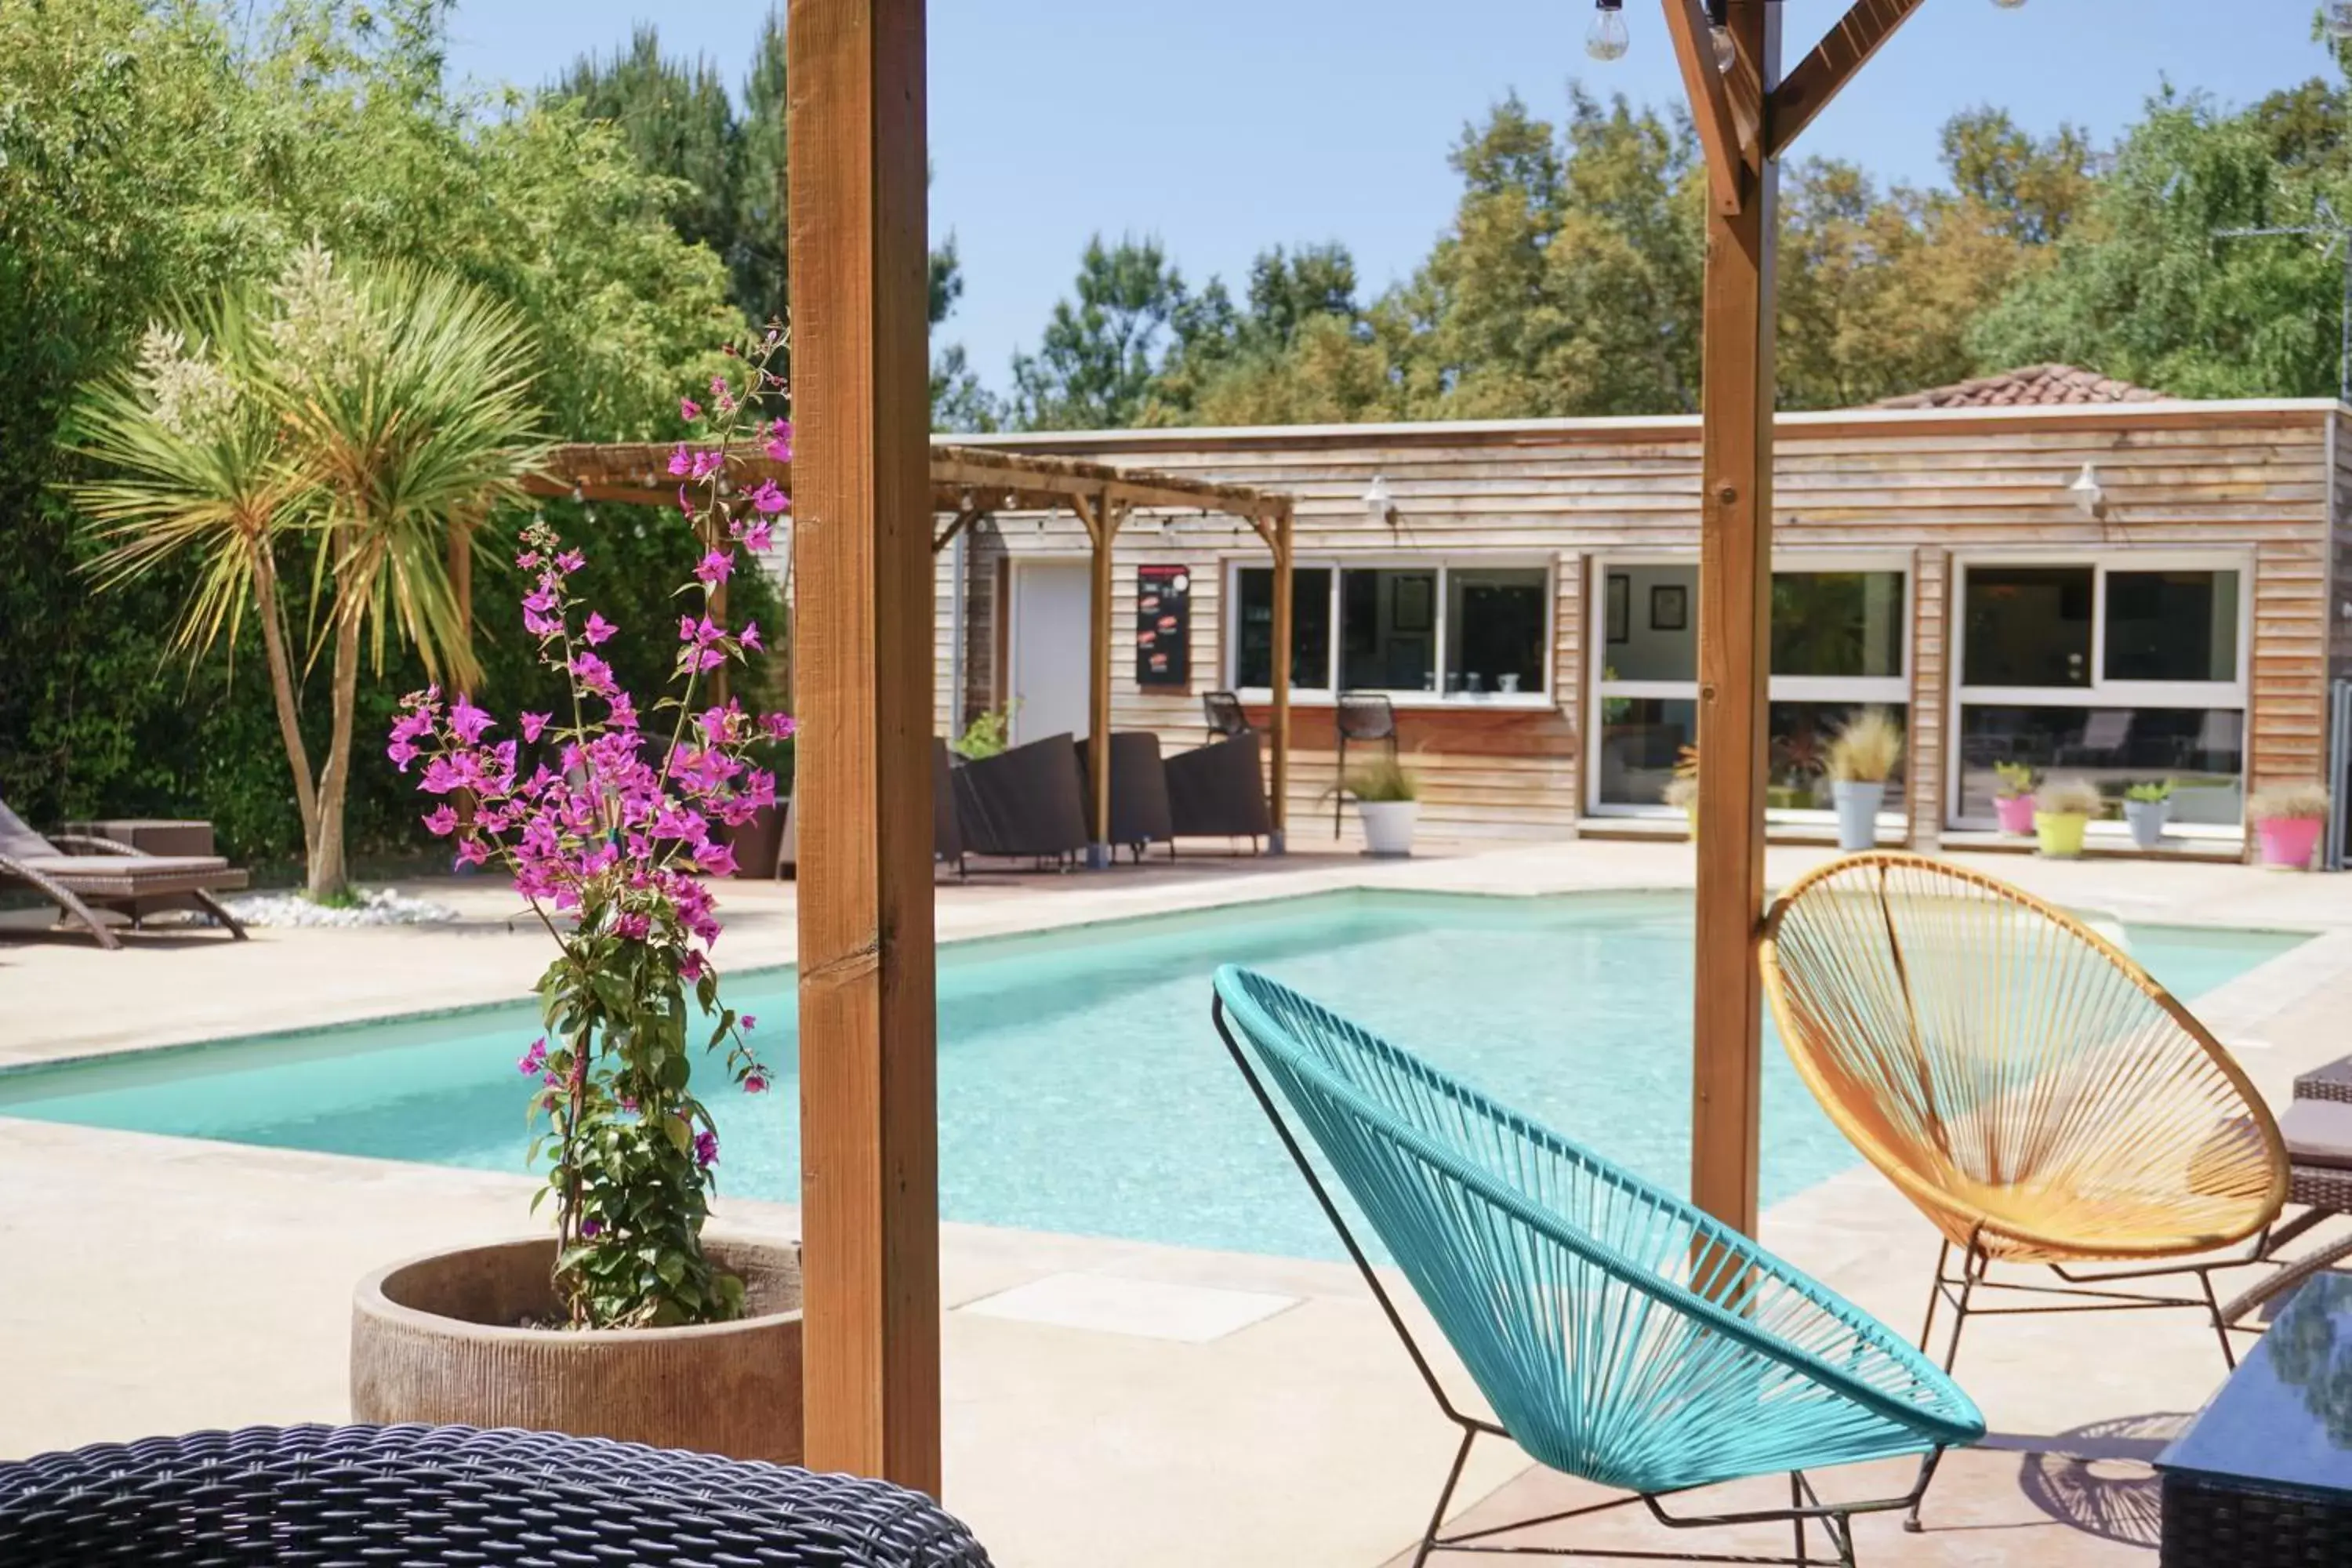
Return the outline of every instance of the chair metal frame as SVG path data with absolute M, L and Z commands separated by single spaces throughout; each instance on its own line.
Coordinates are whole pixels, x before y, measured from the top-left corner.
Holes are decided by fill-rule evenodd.
M 1399 730 L 1392 700 L 1384 692 L 1355 690 L 1339 691 L 1333 708 L 1337 754 L 1334 791 L 1334 839 L 1341 837 L 1347 796 L 1348 749 L 1350 739 L 1370 742 L 1384 742 L 1391 762 L 1399 755 Z M 1351 729 L 1351 704 L 1356 714 L 1379 714 L 1378 728 Z
M 1918 1510 L 1946 1449 L 1940 1443 L 1924 1452 L 1913 1487 L 1901 1496 L 1831 1503 L 1822 1500 L 1803 1470 L 1790 1471 L 1790 1507 L 1707 1514 L 1671 1514 L 1662 1503 L 1679 1491 L 1633 1492 L 1583 1506 L 1446 1535 L 1444 1523 L 1474 1447 L 1481 1436 L 1514 1440 L 1501 1424 L 1461 1411 L 1448 1393 L 1378 1271 L 1229 1025 L 1224 998 L 1213 995 L 1212 1018 L 1230 1057 L 1374 1299 L 1440 1412 L 1463 1436 L 1411 1563 L 1420 1568 L 1436 1552 L 1558 1558 L 1759 1564 L 1766 1568 L 1856 1568 L 1851 1521 L 1856 1516 L 1903 1511 L 1915 1530 Z M 1671 1530 L 1699 1530 L 1775 1523 L 1791 1526 L 1793 1556 L 1523 1545 L 1496 1539 L 1633 1506 L 1638 1502 L 1657 1524 Z M 1814 1554 L 1810 1530 L 1818 1525 L 1833 1556 Z

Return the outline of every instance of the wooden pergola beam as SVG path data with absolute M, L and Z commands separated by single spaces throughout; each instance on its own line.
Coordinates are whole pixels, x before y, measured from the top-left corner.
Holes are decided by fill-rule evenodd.
M 1698 0 L 1663 0 L 1666 23 L 1689 99 L 1706 168 L 1714 210 L 1720 215 L 1735 215 L 1741 211 L 1749 180 L 1737 121 L 1723 74 L 1715 64 L 1708 19 Z
M 937 1496 L 941 1471 L 931 763 L 934 589 L 929 446 L 924 0 L 791 0 L 788 12 L 790 212 L 795 313 L 797 707 L 805 735 L 795 787 L 800 841 L 799 959 L 806 1460 L 813 1468 L 881 1477 Z
M 1919 9 L 1924 0 L 1856 0 L 1846 15 L 1828 32 L 1770 95 L 1766 142 L 1769 156 L 1780 158 L 1908 17 Z

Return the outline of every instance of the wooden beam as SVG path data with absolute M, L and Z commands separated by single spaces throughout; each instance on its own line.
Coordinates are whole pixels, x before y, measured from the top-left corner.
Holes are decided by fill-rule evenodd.
M 1695 1204 L 1751 1236 L 1757 1222 L 1761 1050 L 1759 981 L 1754 953 L 1763 911 L 1770 563 L 1777 165 L 1768 163 L 1742 210 L 1708 216 L 1704 310 L 1702 520 L 1698 652 L 1700 760 L 1697 860 L 1692 1194 Z M 1731 0 L 1728 19 L 1744 54 L 1756 61 L 1768 88 L 1777 75 L 1780 5 L 1764 0 Z
M 1748 185 L 1737 122 L 1724 79 L 1715 63 L 1707 17 L 1698 0 L 1664 0 L 1665 18 L 1689 99 L 1708 174 L 1715 212 L 1731 216 L 1741 212 Z
M 933 536 L 931 549 L 934 555 L 942 550 L 970 525 L 987 513 L 987 509 L 975 507 L 959 510 L 946 529 Z
M 934 595 L 928 422 L 924 0 L 789 0 L 790 244 L 793 259 L 798 704 L 805 736 L 797 784 L 806 1462 L 814 1469 L 879 1477 L 936 1495 L 941 1482 L 935 1016 L 930 802 Z
M 1272 827 L 1272 849 L 1277 853 L 1286 852 L 1286 813 L 1289 767 L 1291 651 L 1294 621 L 1293 534 L 1291 508 L 1286 504 L 1273 519 L 1274 593 L 1273 656 L 1271 663 L 1271 754 L 1268 814 Z
M 1770 156 L 1779 159 L 1906 20 L 1919 8 L 1924 0 L 1856 0 L 1845 16 L 1834 26 L 1770 95 L 1766 143 Z
M 1092 499 L 1073 495 L 1072 503 L 1086 525 L 1091 541 L 1089 615 L 1089 829 L 1092 836 L 1091 861 L 1100 867 L 1115 853 L 1109 839 L 1111 702 L 1114 653 L 1117 644 L 1111 628 L 1115 541 L 1128 512 L 1127 504 L 1104 494 Z

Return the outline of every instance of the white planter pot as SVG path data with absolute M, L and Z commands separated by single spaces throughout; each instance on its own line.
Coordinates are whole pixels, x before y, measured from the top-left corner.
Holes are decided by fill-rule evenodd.
M 2144 801 L 2126 799 L 2124 803 L 2124 814 L 2135 845 L 2143 850 L 2159 847 L 2169 814 L 2169 800 Z
M 1849 852 L 1867 850 L 1875 847 L 1877 833 L 1877 817 L 1884 802 L 1885 788 L 1885 782 L 1838 781 L 1832 783 L 1840 849 Z
M 1409 857 L 1419 810 L 1418 801 L 1392 801 L 1389 802 L 1358 802 L 1358 808 L 1366 843 L 1366 852 L 1377 857 Z

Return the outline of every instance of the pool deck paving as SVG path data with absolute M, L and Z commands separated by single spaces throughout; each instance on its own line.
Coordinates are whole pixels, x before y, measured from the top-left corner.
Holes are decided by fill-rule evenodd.
M 1339 1265 L 949 1224 L 941 1231 L 947 1497 L 1007 1567 L 1402 1563 L 1423 1526 L 1455 1444 L 1355 1272 Z M 529 1178 L 0 1119 L 0 1457 L 194 1427 L 342 1418 L 350 1290 L 358 1277 L 390 1258 L 522 1231 Z M 2223 1375 L 2211 1331 L 2189 1311 L 1972 1321 L 1958 1374 L 1991 1420 L 1992 1443 L 1946 1460 L 1920 1536 L 1878 1518 L 1859 1531 L 1863 1562 L 1932 1564 L 2152 1563 L 2157 1501 L 2146 1458 Z M 259 932 L 241 945 L 207 931 L 135 935 L 120 954 L 36 930 L 0 931 L 0 1066 L 514 998 L 546 963 L 547 941 L 493 884 L 435 881 L 407 888 L 460 910 L 455 927 Z M 2309 931 L 2315 940 L 2203 997 L 2196 1007 L 2276 1104 L 2297 1072 L 2344 1053 L 2352 1004 L 2352 878 L 2291 876 L 2231 866 L 1985 858 L 1970 861 L 2065 904 L 2132 921 Z M 1400 865 L 1325 854 L 1266 862 L 1204 858 L 1137 871 L 942 883 L 938 927 L 947 941 L 1357 886 L 1511 894 L 1689 886 L 1687 846 L 1588 842 L 1469 848 Z M 1916 1326 L 1936 1248 L 1933 1232 L 1881 1177 L 1857 1167 L 1774 1206 L 1763 1219 L 1765 1243 L 1908 1334 Z M 1481 1444 L 1457 1498 L 1456 1529 L 1573 1506 L 1594 1494 L 1498 1443 Z M 780 963 L 792 958 L 792 885 L 740 884 L 726 891 L 725 962 Z M 1579 1525 L 1579 1542 L 1643 1551 L 1787 1548 L 1786 1528 L 1694 1538 L 1620 1512 Z M 790 1206 L 723 1200 L 719 1223 L 738 1232 L 796 1236 Z M 1835 1497 L 1903 1489 L 1907 1466 L 1828 1475 Z M 1694 1510 L 1780 1499 L 1782 1483 L 1693 1496 Z M 1827 857 L 1811 848 L 1773 849 L 1767 868 L 1777 886 Z M 1442 1374 L 1473 1408 L 1476 1398 L 1449 1360 Z

